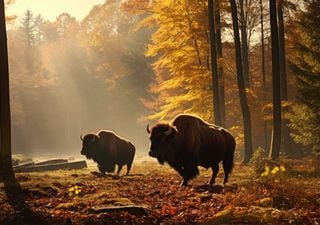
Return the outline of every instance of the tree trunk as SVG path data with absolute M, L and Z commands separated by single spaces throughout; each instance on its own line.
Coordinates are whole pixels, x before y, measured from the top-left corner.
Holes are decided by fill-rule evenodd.
M 265 63 L 265 54 L 264 35 L 264 27 L 263 8 L 263 4 L 262 0 L 260 0 L 260 15 L 261 33 L 261 58 L 262 76 L 262 87 L 264 92 L 266 93 L 266 80 Z M 264 135 L 264 139 L 265 143 L 264 148 L 265 150 L 269 148 L 268 130 L 268 126 L 267 121 L 264 120 L 263 123 Z
M 238 21 L 237 14 L 237 8 L 235 0 L 230 0 L 233 25 L 234 35 L 235 48 L 236 60 L 237 73 L 237 77 L 239 92 L 240 103 L 243 116 L 244 138 L 244 144 L 245 150 L 244 163 L 248 163 L 252 155 L 252 148 L 251 127 L 251 123 L 249 107 L 248 106 L 246 94 L 244 80 L 242 64 L 242 58 L 240 40 Z
M 221 126 L 221 118 L 219 90 L 219 81 L 217 65 L 217 58 L 216 43 L 215 26 L 214 15 L 214 11 L 213 0 L 208 0 L 208 15 L 209 23 L 210 37 L 211 57 L 211 65 L 212 79 L 213 99 L 214 112 L 215 124 Z
M 222 53 L 222 48 L 221 31 L 221 27 L 220 8 L 220 0 L 216 0 L 215 3 L 215 12 L 216 32 L 216 38 L 217 36 L 216 43 L 218 63 L 218 67 L 219 85 L 219 94 L 220 100 L 221 120 L 221 126 L 225 127 L 226 126 L 225 107 L 225 99 L 224 88 L 224 84 L 223 67 L 220 61 L 223 58 Z
M 4 0 L 1 0 L 0 3 L 0 179 L 7 181 L 14 180 L 15 178 L 12 166 L 11 145 L 11 122 L 10 113 L 9 80 L 8 55 L 7 46 L 5 17 L 4 6 Z
M 248 39 L 247 26 L 246 24 L 247 22 L 245 18 L 244 7 L 243 0 L 240 0 L 240 18 L 241 26 L 240 24 L 241 38 L 241 45 L 242 55 L 243 71 L 244 77 L 245 87 L 248 88 L 250 87 L 249 74 L 249 58 Z
M 279 155 L 280 150 L 281 138 L 281 108 L 280 85 L 280 76 L 279 53 L 279 39 L 278 35 L 277 12 L 277 0 L 270 0 L 270 21 L 271 33 L 272 55 L 272 63 L 273 97 L 273 129 L 269 157 L 273 159 L 277 159 Z
M 278 5 L 277 12 L 278 12 L 279 34 L 279 56 L 280 70 L 281 84 L 280 82 L 281 88 L 281 99 L 282 101 L 286 101 L 288 100 L 287 89 L 287 84 L 286 63 L 285 45 L 284 28 L 283 7 L 283 0 L 279 0 Z M 291 155 L 293 150 L 293 146 L 294 146 L 292 138 L 290 136 L 290 131 L 288 125 L 289 121 L 286 119 L 282 119 L 282 123 L 283 143 L 283 152 L 287 155 Z

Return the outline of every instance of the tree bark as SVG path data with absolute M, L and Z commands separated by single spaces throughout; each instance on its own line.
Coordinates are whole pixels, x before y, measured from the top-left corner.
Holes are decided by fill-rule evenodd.
M 214 11 L 214 7 L 213 0 L 208 0 L 208 15 L 209 23 L 210 37 L 211 57 L 211 65 L 212 79 L 213 99 L 214 114 L 215 124 L 219 126 L 221 126 L 221 114 L 220 107 L 219 86 L 219 81 L 217 63 L 217 56 L 216 43 L 215 24 Z
M 270 8 L 270 21 L 271 33 L 272 55 L 272 62 L 273 98 L 273 127 L 269 157 L 274 160 L 278 158 L 280 150 L 281 140 L 281 107 L 280 84 L 280 75 L 279 52 L 279 38 L 278 34 L 277 13 L 277 0 L 269 0 Z
M 251 126 L 251 121 L 249 107 L 247 101 L 243 72 L 242 63 L 242 59 L 240 39 L 238 22 L 237 13 L 237 8 L 235 0 L 230 0 L 233 25 L 234 35 L 235 49 L 236 59 L 237 75 L 237 79 L 239 91 L 239 95 L 241 108 L 243 116 L 244 138 L 244 146 L 245 150 L 244 163 L 248 163 L 250 161 L 252 154 L 252 149 Z
M 265 63 L 265 53 L 264 34 L 264 21 L 263 6 L 263 2 L 264 1 L 260 0 L 260 15 L 261 33 L 261 59 L 262 77 L 262 87 L 264 92 L 266 92 L 266 80 Z M 264 120 L 263 123 L 264 135 L 264 139 L 265 143 L 264 148 L 265 150 L 269 148 L 268 130 L 268 126 L 267 121 Z
M 0 3 L 0 179 L 6 181 L 10 181 L 15 179 L 15 178 L 12 166 L 11 145 L 11 121 L 10 108 L 9 85 L 9 76 L 8 61 L 7 40 L 5 19 L 5 15 L 4 0 L 1 0 Z
M 286 101 L 288 100 L 287 87 L 287 82 L 286 63 L 285 42 L 285 36 L 284 38 L 285 32 L 284 27 L 283 6 L 283 0 L 279 0 L 278 5 L 277 11 L 278 13 L 279 35 L 279 55 L 280 71 L 281 83 L 280 81 L 281 93 L 281 99 L 282 101 Z M 293 146 L 294 146 L 292 138 L 290 136 L 290 130 L 288 126 L 289 121 L 286 119 L 282 119 L 282 123 L 283 143 L 283 152 L 287 155 L 291 155 L 293 150 Z
M 223 67 L 219 61 L 223 58 L 222 51 L 221 29 L 220 7 L 220 0 L 216 0 L 215 3 L 215 12 L 216 32 L 216 38 L 217 36 L 216 43 L 218 63 L 218 67 L 219 85 L 219 93 L 220 101 L 221 119 L 221 126 L 225 127 L 226 126 L 225 105 L 224 83 Z
M 248 88 L 250 87 L 249 70 L 249 56 L 248 41 L 247 22 L 245 16 L 244 9 L 244 5 L 243 0 L 239 0 L 240 4 L 240 18 L 241 26 L 240 24 L 241 38 L 241 45 L 242 55 L 243 71 L 244 77 L 245 87 Z

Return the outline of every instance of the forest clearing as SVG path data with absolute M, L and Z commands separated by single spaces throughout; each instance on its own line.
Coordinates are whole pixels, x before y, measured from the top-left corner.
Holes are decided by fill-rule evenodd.
M 200 176 L 191 181 L 188 187 L 180 187 L 181 177 L 168 166 L 161 166 L 157 163 L 149 160 L 139 160 L 133 167 L 132 175 L 112 175 L 98 176 L 92 172 L 96 171 L 95 165 L 90 163 L 88 169 L 77 170 L 27 173 L 19 173 L 15 175 L 21 186 L 23 199 L 25 199 L 24 208 L 19 205 L 19 198 L 12 193 L 14 198 L 10 200 L 10 194 L 6 197 L 3 184 L 1 184 L 0 195 L 1 210 L 0 215 L 0 224 L 31 224 L 60 224 L 98 225 L 115 224 L 197 224 L 201 225 L 220 224 L 307 224 L 316 225 L 320 223 L 320 177 L 312 169 L 312 161 L 305 159 L 299 160 L 284 160 L 281 165 L 286 169 L 275 174 L 270 166 L 270 173 L 266 176 L 254 174 L 251 167 L 239 164 L 235 165 L 229 184 L 222 186 L 223 172 L 219 172 L 215 186 L 211 187 L 205 185 L 210 177 L 210 170 L 201 169 Z

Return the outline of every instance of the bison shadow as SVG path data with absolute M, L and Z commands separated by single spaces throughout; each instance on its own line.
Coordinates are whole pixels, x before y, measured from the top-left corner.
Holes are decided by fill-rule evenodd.
M 238 185 L 237 184 L 213 185 L 205 184 L 203 185 L 199 185 L 194 187 L 194 190 L 197 192 L 206 192 L 220 194 L 226 192 L 234 192 L 238 189 Z
M 116 180 L 116 179 L 120 179 L 122 177 L 116 174 L 104 174 L 99 172 L 93 171 L 90 173 L 96 177 L 101 178 L 110 178 Z

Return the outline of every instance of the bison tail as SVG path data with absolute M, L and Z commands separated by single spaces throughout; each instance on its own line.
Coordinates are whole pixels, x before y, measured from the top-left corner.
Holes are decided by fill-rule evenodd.
M 127 175 L 129 175 L 130 169 L 131 169 L 135 154 L 136 148 L 135 150 L 135 146 L 131 143 L 129 141 L 129 147 L 131 150 L 131 155 L 128 161 L 127 166 Z
M 231 155 L 227 157 L 223 160 L 223 165 L 225 174 L 226 174 L 230 175 L 232 171 L 234 165 L 233 160 L 233 154 L 231 157 Z
M 235 148 L 236 144 L 234 139 L 231 135 L 229 142 L 230 140 L 229 146 L 228 146 L 225 159 L 223 161 L 223 165 L 225 174 L 226 174 L 230 175 L 232 171 L 234 164 L 234 156 Z

